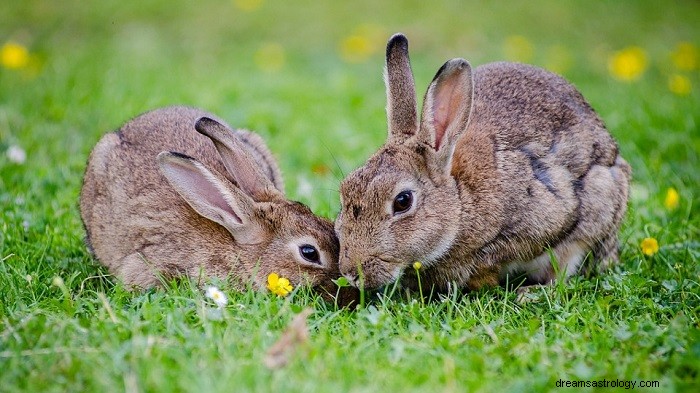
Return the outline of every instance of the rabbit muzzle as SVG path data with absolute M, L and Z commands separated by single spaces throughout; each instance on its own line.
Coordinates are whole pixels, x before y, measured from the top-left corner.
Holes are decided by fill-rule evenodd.
M 369 255 L 366 259 L 352 263 L 359 260 L 346 258 L 346 253 L 341 251 L 341 272 L 353 286 L 362 289 L 376 289 L 392 283 L 400 277 L 405 265 L 403 261 L 389 257 L 385 257 L 374 255 Z

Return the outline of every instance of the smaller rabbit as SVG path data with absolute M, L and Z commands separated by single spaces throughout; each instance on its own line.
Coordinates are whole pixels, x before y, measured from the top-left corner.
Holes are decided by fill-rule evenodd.
M 340 185 L 341 210 L 335 223 L 340 242 L 340 271 L 356 285 L 374 289 L 390 284 L 403 275 L 408 286 L 416 286 L 414 261 L 421 261 L 421 284 L 442 292 L 452 284 L 471 289 L 498 284 L 512 274 L 523 274 L 531 284 L 548 284 L 560 274 L 566 277 L 581 271 L 587 258 L 603 267 L 618 260 L 617 233 L 626 209 L 630 170 L 600 118 L 573 86 L 555 74 L 532 66 L 502 62 L 483 65 L 473 70 L 465 59 L 451 59 L 440 68 L 426 91 L 420 123 L 417 112 L 414 82 L 410 66 L 407 39 L 399 33 L 388 40 L 386 56 L 387 111 L 389 132 L 386 144 L 361 167 L 348 175 Z
M 106 134 L 93 149 L 86 170 L 80 198 L 80 212 L 87 234 L 88 246 L 97 258 L 129 286 L 147 288 L 159 284 L 159 276 L 168 279 L 179 276 L 235 278 L 241 285 L 252 279 L 256 288 L 264 288 L 269 274 L 276 273 L 289 279 L 293 285 L 309 284 L 333 295 L 337 291 L 331 280 L 339 277 L 337 258 L 339 244 L 330 221 L 317 217 L 303 204 L 287 200 L 282 189 L 283 182 L 277 163 L 261 138 L 246 130 L 233 130 L 210 114 L 188 107 L 168 107 L 146 113 L 128 122 L 116 132 Z

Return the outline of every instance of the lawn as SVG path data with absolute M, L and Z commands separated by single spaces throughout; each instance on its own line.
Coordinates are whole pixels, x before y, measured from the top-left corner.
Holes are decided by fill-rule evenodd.
M 547 391 L 566 381 L 622 381 L 659 383 L 646 391 L 697 391 L 700 386 L 700 88 L 700 4 L 692 1 L 608 1 L 428 2 L 412 0 L 396 4 L 373 1 L 334 2 L 273 0 L 101 2 L 4 1 L 0 6 L 0 345 L 0 390 L 53 392 L 244 391 Z M 230 299 L 219 315 L 201 289 L 186 281 L 143 293 L 130 293 L 91 258 L 85 248 L 77 204 L 86 158 L 100 136 L 146 110 L 172 104 L 186 104 L 210 110 L 234 125 L 260 132 L 280 161 L 289 197 L 306 203 L 317 213 L 333 219 L 339 210 L 338 186 L 344 175 L 362 163 L 386 138 L 385 100 L 382 73 L 385 39 L 398 30 L 408 35 L 418 91 L 421 96 L 438 67 L 450 57 L 465 57 L 475 65 L 506 59 L 535 64 L 556 71 L 574 83 L 603 118 L 634 171 L 629 209 L 620 234 L 622 262 L 610 271 L 593 278 L 578 278 L 535 292 L 533 301 L 519 304 L 507 289 L 492 288 L 473 293 L 455 293 L 427 302 L 400 289 L 390 296 L 372 297 L 358 310 L 339 309 L 299 287 L 285 299 L 269 293 L 239 292 L 222 282 L 216 283 Z M 263 364 L 267 353 L 296 314 L 310 307 L 308 342 L 293 348 L 287 366 L 270 370 Z M 646 237 L 656 240 L 660 248 L 643 253 L 641 245 Z

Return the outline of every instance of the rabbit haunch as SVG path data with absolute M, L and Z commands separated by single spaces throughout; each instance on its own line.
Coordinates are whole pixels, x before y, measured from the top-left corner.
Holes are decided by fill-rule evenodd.
M 282 178 L 275 159 L 259 136 L 244 130 L 233 130 L 207 113 L 187 107 L 170 107 L 148 112 L 128 122 L 116 132 L 106 134 L 93 149 L 86 170 L 80 201 L 81 216 L 86 229 L 88 242 L 97 259 L 129 286 L 148 287 L 158 284 L 159 276 L 169 279 L 176 276 L 233 278 L 241 285 L 252 279 L 255 287 L 264 288 L 268 274 L 275 273 L 288 278 L 294 285 L 307 284 L 324 287 L 334 295 L 336 290 L 331 280 L 339 277 L 337 261 L 338 243 L 330 221 L 317 217 L 304 205 L 286 199 L 282 190 Z M 317 251 L 310 260 L 304 258 L 300 249 L 311 246 Z
M 557 270 L 567 276 L 583 270 L 586 257 L 604 267 L 617 260 L 617 232 L 626 208 L 630 168 L 620 156 L 617 145 L 596 113 L 573 86 L 555 74 L 532 66 L 501 62 L 484 65 L 474 69 L 463 59 L 449 60 L 438 72 L 427 90 L 419 123 L 406 38 L 397 34 L 388 42 L 386 75 L 388 102 L 389 134 L 386 144 L 361 167 L 350 174 L 341 184 L 341 211 L 335 223 L 340 242 L 340 271 L 357 285 L 375 288 L 391 283 L 403 275 L 408 286 L 416 285 L 413 261 L 422 261 L 421 283 L 444 291 L 451 283 L 472 289 L 496 284 L 510 273 L 524 273 L 531 283 L 548 283 L 555 279 Z M 548 249 L 559 266 L 553 267 Z

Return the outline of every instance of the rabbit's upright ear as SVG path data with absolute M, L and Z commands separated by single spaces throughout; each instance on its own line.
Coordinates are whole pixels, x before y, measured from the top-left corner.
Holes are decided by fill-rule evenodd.
M 392 36 L 387 44 L 386 55 L 385 81 L 387 97 L 388 137 L 388 142 L 401 143 L 415 134 L 418 129 L 418 123 L 415 85 L 410 63 L 407 38 L 400 33 Z
M 236 181 L 239 187 L 256 201 L 268 200 L 272 197 L 284 197 L 276 188 L 272 182 L 263 172 L 256 163 L 255 159 L 248 153 L 244 144 L 235 135 L 231 129 L 213 119 L 206 117 L 200 117 L 195 124 L 195 129 L 200 133 L 208 137 L 213 141 L 216 148 L 219 153 L 226 168 Z
M 436 74 L 425 95 L 420 130 L 417 137 L 434 148 L 438 166 L 450 171 L 452 157 L 457 140 L 467 127 L 472 106 L 473 96 L 473 78 L 470 64 L 465 59 L 451 59 L 444 64 Z
M 262 228 L 257 222 L 255 216 L 255 201 L 229 183 L 214 174 L 193 158 L 178 153 L 168 152 L 162 152 L 156 157 L 161 172 L 172 186 L 195 211 L 202 216 L 221 225 L 231 233 L 238 243 L 249 244 L 258 244 L 264 239 Z

